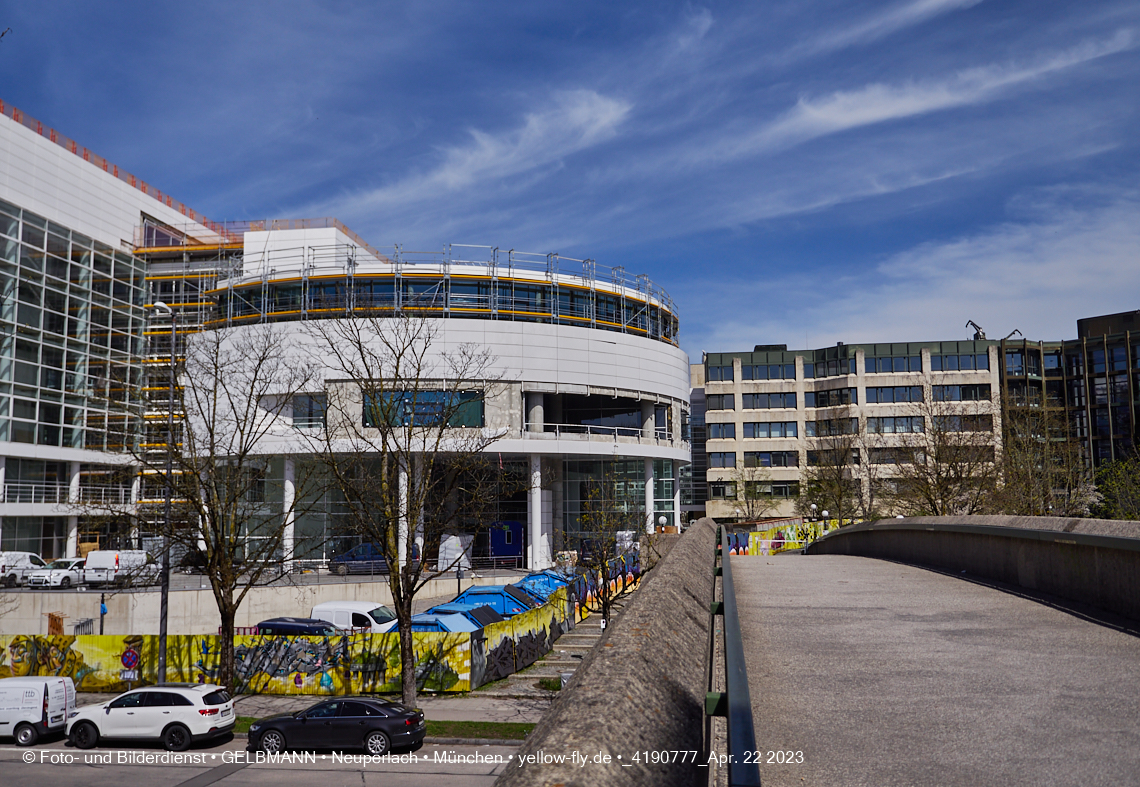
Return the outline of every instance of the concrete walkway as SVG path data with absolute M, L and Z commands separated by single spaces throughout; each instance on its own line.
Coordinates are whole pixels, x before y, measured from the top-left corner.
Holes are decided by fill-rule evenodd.
M 1140 783 L 1140 638 L 1003 591 L 923 569 L 860 557 L 780 555 L 731 557 L 742 625 L 764 785 L 875 785 L 1116 785 Z M 792 765 L 768 761 L 791 758 Z

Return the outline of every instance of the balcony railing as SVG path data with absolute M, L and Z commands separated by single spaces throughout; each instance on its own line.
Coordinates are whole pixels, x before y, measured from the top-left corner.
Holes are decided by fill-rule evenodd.
M 105 485 L 80 485 L 77 499 L 71 498 L 69 485 L 61 483 L 11 482 L 3 484 L 1 502 L 12 504 L 74 504 L 125 505 L 131 502 L 131 491 L 129 487 Z
M 640 427 L 621 427 L 575 424 L 557 424 L 545 423 L 541 432 L 530 430 L 529 425 L 524 429 L 523 435 L 524 439 L 561 439 L 565 438 L 576 439 L 589 439 L 596 436 L 607 437 L 615 440 L 620 437 L 634 438 L 639 442 L 654 444 L 673 443 L 674 436 L 670 431 L 663 429 L 655 429 L 653 436 L 647 436 Z

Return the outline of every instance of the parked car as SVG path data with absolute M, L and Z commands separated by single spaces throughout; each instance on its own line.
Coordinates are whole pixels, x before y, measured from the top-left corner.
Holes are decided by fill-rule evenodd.
M 363 629 L 371 633 L 386 633 L 395 629 L 397 622 L 395 613 L 388 607 L 365 601 L 330 601 L 315 605 L 311 610 L 310 617 L 328 622 L 340 629 Z
M 159 567 L 150 553 L 142 550 L 96 550 L 87 554 L 82 581 L 89 585 L 145 585 L 152 584 L 158 579 Z
M 302 635 L 331 636 L 337 633 L 337 628 L 327 621 L 309 618 L 287 617 L 280 617 L 262 621 L 257 625 L 258 633 L 262 635 L 280 635 L 293 636 Z
M 41 736 L 55 732 L 64 732 L 69 716 L 75 711 L 76 693 L 74 683 L 70 677 L 19 677 L 0 679 L 0 736 L 13 736 L 19 746 L 33 745 Z
M 82 581 L 82 574 L 85 562 L 85 558 L 63 558 L 52 562 L 42 569 L 30 572 L 27 576 L 27 583 L 29 587 L 53 587 L 68 588 L 79 585 Z
M 379 756 L 394 748 L 413 748 L 421 745 L 426 733 L 424 713 L 418 709 L 409 709 L 400 704 L 370 697 L 348 697 L 319 703 L 303 711 L 261 719 L 250 725 L 247 749 L 279 754 L 287 749 L 329 749 L 362 748 L 370 755 Z
M 210 684 L 187 684 L 167 683 L 125 693 L 105 703 L 83 707 L 72 713 L 67 726 L 67 731 L 72 744 L 81 749 L 93 748 L 103 739 L 160 740 L 168 751 L 184 751 L 195 741 L 209 739 L 230 733 L 235 723 L 233 700 L 224 688 Z
M 201 573 L 205 573 L 207 566 L 207 559 L 206 555 L 203 551 L 196 549 L 192 549 L 183 554 L 178 563 L 177 569 L 185 574 Z
M 329 559 L 329 571 L 342 576 L 352 573 L 389 574 L 388 562 L 379 546 L 369 543 L 365 543 L 356 546 L 342 554 Z
M 12 551 L 0 552 L 0 580 L 7 588 L 13 588 L 25 582 L 28 572 L 44 568 L 46 565 L 39 555 L 30 552 Z

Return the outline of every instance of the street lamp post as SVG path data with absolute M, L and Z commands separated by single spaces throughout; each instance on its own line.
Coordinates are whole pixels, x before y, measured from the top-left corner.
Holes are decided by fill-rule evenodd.
M 171 525 L 172 487 L 172 467 L 176 360 L 176 336 L 177 314 L 171 307 L 159 300 L 152 305 L 158 314 L 171 317 L 171 336 L 169 382 L 169 393 L 167 427 L 167 451 L 165 473 L 164 529 L 162 541 L 160 600 L 159 642 L 157 680 L 160 684 L 166 682 L 167 664 L 167 640 L 170 575 L 169 537 Z

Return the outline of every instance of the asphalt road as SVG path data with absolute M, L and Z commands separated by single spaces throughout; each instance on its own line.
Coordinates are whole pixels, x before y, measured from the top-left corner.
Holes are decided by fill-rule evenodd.
M 931 785 L 1069 786 L 1140 784 L 1140 638 L 1011 593 L 923 569 L 858 556 L 732 556 L 764 787 Z
M 148 787 L 205 787 L 216 784 L 220 787 L 311 785 L 331 787 L 391 784 L 397 783 L 404 787 L 484 787 L 492 784 L 502 769 L 509 766 L 518 746 L 449 746 L 427 745 L 413 753 L 392 755 L 391 761 L 371 761 L 361 752 L 320 752 L 291 755 L 306 761 L 257 762 L 257 754 L 245 752 L 246 740 L 237 738 L 215 745 L 196 746 L 179 756 L 166 752 L 160 747 L 75 749 L 59 739 L 24 749 L 8 743 L 0 746 L 0 783 L 7 787 L 119 787 L 141 785 Z M 158 758 L 183 757 L 183 763 L 165 762 Z

